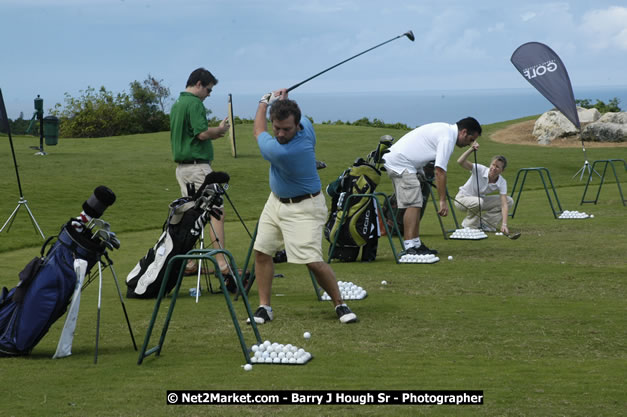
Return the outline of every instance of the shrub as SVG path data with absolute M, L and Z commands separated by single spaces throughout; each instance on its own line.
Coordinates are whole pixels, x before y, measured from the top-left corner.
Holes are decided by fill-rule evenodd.
M 610 99 L 607 104 L 601 100 L 597 99 L 595 104 L 592 104 L 590 99 L 582 99 L 576 100 L 576 104 L 582 107 L 590 109 L 595 107 L 600 113 L 613 112 L 622 112 L 621 108 L 619 106 L 621 100 L 616 97 Z

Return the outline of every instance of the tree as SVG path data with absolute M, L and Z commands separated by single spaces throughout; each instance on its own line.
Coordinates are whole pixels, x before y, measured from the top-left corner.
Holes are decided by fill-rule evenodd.
M 163 80 L 158 80 L 149 74 L 146 80 L 144 80 L 144 85 L 147 89 L 153 93 L 156 101 L 159 105 L 161 111 L 165 114 L 166 105 L 169 101 L 170 93 L 170 89 L 162 85 Z
M 138 81 L 133 81 L 130 85 L 133 104 L 133 118 L 135 122 L 134 133 L 146 133 L 169 130 L 169 116 L 163 111 L 165 101 L 169 95 L 169 89 L 161 86 L 160 82 L 150 75 L 141 85 Z

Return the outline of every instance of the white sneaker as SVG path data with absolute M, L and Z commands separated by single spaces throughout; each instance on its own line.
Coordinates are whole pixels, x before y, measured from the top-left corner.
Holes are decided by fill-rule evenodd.
M 353 323 L 357 321 L 357 316 L 350 309 L 346 304 L 340 304 L 342 305 L 338 305 L 335 309 L 341 323 Z

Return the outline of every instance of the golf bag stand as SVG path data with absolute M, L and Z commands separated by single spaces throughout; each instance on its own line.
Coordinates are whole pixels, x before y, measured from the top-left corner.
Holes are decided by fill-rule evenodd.
M 256 325 L 241 278 L 237 273 L 235 261 L 230 252 L 223 250 L 194 249 L 185 254 L 173 256 L 168 262 L 165 273 L 169 277 L 175 265 L 179 265 L 178 277 L 174 286 L 166 318 L 162 330 L 158 345 L 148 350 L 148 346 L 161 303 L 166 294 L 167 280 L 162 280 L 151 319 L 146 334 L 145 339 L 138 358 L 138 365 L 142 365 L 143 359 L 154 353 L 159 357 L 163 346 L 169 325 L 180 290 L 184 274 L 186 260 L 194 259 L 202 262 L 204 260 L 212 263 L 215 269 L 217 277 L 234 325 L 246 363 L 251 363 L 249 352 L 238 320 L 223 276 L 218 265 L 215 255 L 222 254 L 226 257 L 228 262 L 233 266 L 236 284 L 242 296 L 248 317 L 257 343 L 263 343 Z
M 99 283 L 97 307 L 96 339 L 95 344 L 94 362 L 96 365 L 98 358 L 98 353 L 99 343 L 101 310 L 102 288 L 102 271 L 108 268 L 111 272 L 116 288 L 120 302 L 130 335 L 134 350 L 138 350 L 136 342 L 122 293 L 119 285 L 119 281 L 113 265 L 113 263 L 107 251 L 103 251 L 104 261 L 100 258 L 97 263 L 98 267 L 98 277 Z M 93 281 L 95 280 L 95 274 L 91 274 L 83 286 L 81 292 Z
M 245 261 L 242 275 L 246 276 L 248 268 L 253 252 L 255 240 L 257 235 L 258 227 L 258 222 L 255 227 L 253 235 L 251 236 L 251 240 Z M 324 292 L 318 285 L 314 275 L 307 267 L 318 302 L 319 301 L 322 301 L 322 295 Z M 255 274 L 254 261 L 253 259 L 247 284 L 244 289 L 247 295 L 255 280 Z M 236 300 L 239 295 L 239 290 L 235 298 Z
M 448 238 L 447 233 L 452 233 L 456 230 L 460 228 L 455 211 L 455 207 L 453 203 L 452 199 L 448 191 L 448 186 L 446 192 L 446 197 L 448 202 L 449 212 L 451 213 L 455 227 L 455 229 L 446 229 L 443 222 L 442 218 L 438 213 L 438 209 L 435 196 L 433 189 L 435 186 L 432 182 L 427 182 L 435 211 L 445 240 L 449 239 Z
M 382 192 L 375 192 L 370 194 L 352 194 L 347 197 L 341 208 L 342 215 L 340 220 L 341 222 L 348 217 L 347 213 L 350 207 L 350 200 L 352 199 L 369 198 L 374 205 L 377 213 L 381 213 L 382 217 L 384 212 L 378 197 L 382 197 L 387 208 L 387 212 L 392 216 L 392 225 L 394 232 L 399 238 L 401 248 L 403 248 L 403 244 L 402 235 L 398 228 L 396 217 L 391 205 L 389 196 Z M 330 238 L 331 245 L 329 249 L 329 257 L 327 263 L 331 263 L 332 259 L 332 255 L 337 244 L 342 228 L 342 223 L 340 223 L 335 232 Z M 398 255 L 392 238 L 393 234 L 389 227 L 388 223 L 385 219 L 380 223 L 383 223 L 395 260 L 398 264 Z

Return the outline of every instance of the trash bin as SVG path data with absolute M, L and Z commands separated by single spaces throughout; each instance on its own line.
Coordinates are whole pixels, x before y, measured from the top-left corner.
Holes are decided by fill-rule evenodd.
M 43 128 L 46 146 L 52 146 L 57 145 L 58 141 L 59 131 L 59 119 L 54 116 L 47 116 L 43 118 Z

